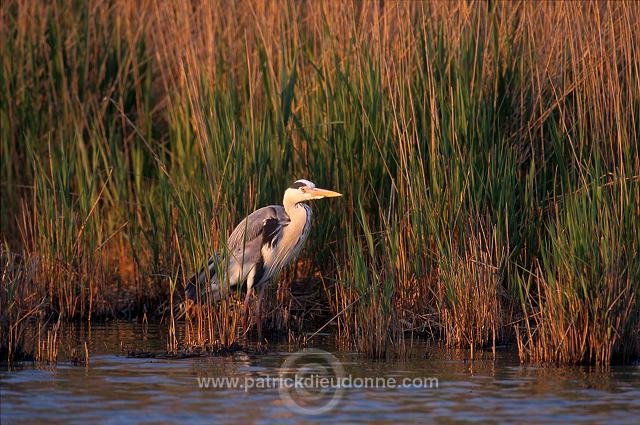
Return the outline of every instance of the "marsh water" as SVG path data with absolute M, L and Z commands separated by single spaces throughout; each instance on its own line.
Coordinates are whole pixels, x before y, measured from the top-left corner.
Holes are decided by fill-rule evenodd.
M 249 349 L 228 355 L 176 359 L 130 357 L 131 350 L 159 353 L 166 349 L 167 338 L 162 326 L 114 323 L 99 326 L 75 328 L 64 333 L 67 344 L 82 347 L 87 343 L 89 362 L 85 364 L 83 347 L 71 355 L 81 361 L 60 361 L 56 367 L 37 367 L 30 363 L 19 364 L 11 370 L 1 370 L 1 424 L 20 423 L 186 423 L 229 424 L 262 423 L 372 423 L 376 424 L 425 423 L 582 423 L 633 424 L 640 418 L 640 366 L 615 366 L 606 371 L 583 367 L 520 366 L 516 353 L 507 349 L 481 354 L 471 363 L 467 351 L 455 352 L 416 342 L 406 360 L 372 361 L 354 352 L 337 351 L 329 336 L 314 342 L 314 349 L 301 352 L 287 343 L 271 343 L 264 353 Z M 277 388 L 273 383 L 294 371 L 325 376 L 342 375 L 342 381 L 327 388 L 301 389 L 294 386 L 283 392 L 283 380 Z

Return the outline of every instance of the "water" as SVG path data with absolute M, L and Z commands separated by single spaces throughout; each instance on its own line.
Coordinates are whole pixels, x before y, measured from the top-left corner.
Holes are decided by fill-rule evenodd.
M 408 361 L 373 362 L 355 353 L 346 352 L 293 354 L 296 349 L 287 345 L 272 345 L 266 354 L 237 353 L 232 356 L 182 359 L 130 358 L 125 353 L 131 349 L 159 351 L 167 346 L 163 328 L 117 323 L 98 327 L 69 330 L 64 338 L 82 346 L 86 340 L 90 354 L 89 366 L 62 362 L 55 368 L 35 368 L 30 364 L 11 371 L 1 371 L 1 424 L 18 423 L 190 423 L 242 424 L 247 423 L 321 424 L 352 423 L 394 424 L 401 423 L 503 423 L 548 424 L 587 423 L 628 424 L 637 423 L 640 416 L 640 366 L 613 367 L 605 372 L 583 367 L 571 368 L 520 366 L 514 353 L 499 352 L 495 361 L 490 353 L 473 362 L 465 361 L 466 352 L 448 352 L 424 345 L 415 347 L 415 355 Z M 343 389 L 310 387 L 286 390 L 266 386 L 270 382 L 296 377 L 296 372 L 303 379 L 326 379 L 336 385 L 340 376 Z M 200 388 L 206 380 L 225 377 L 239 381 L 220 381 L 228 388 Z M 378 388 L 354 388 L 366 385 L 365 378 L 378 380 Z M 320 341 L 318 347 L 328 350 L 334 345 Z M 390 380 L 403 385 L 391 387 Z

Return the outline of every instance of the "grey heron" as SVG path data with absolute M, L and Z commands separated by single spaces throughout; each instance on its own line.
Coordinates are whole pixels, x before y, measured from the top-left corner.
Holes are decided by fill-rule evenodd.
M 247 320 L 251 297 L 255 291 L 259 290 L 256 308 L 256 321 L 259 339 L 262 335 L 260 306 L 267 282 L 276 274 L 296 258 L 309 234 L 312 215 L 311 208 L 304 202 L 329 197 L 338 197 L 342 194 L 329 190 L 317 188 L 313 182 L 301 178 L 284 191 L 283 205 L 271 205 L 256 210 L 240 222 L 228 238 L 226 262 L 221 268 L 219 263 L 220 255 L 215 255 L 210 258 L 207 266 L 190 278 L 186 286 L 186 298 L 196 301 L 197 287 L 209 283 L 214 297 L 218 300 L 227 296 L 232 288 L 241 286 L 246 280 L 247 288 L 242 317 L 243 331 L 247 330 Z M 217 270 L 224 270 L 225 276 L 217 276 Z

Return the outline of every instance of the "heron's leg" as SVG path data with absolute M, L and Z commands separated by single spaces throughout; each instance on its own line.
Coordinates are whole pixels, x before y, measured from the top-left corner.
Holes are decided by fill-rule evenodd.
M 259 290 L 258 295 L 258 299 L 256 309 L 256 322 L 258 334 L 258 338 L 261 342 L 262 338 L 262 301 L 263 301 L 266 284 L 262 284 Z
M 253 287 L 248 285 L 247 288 L 247 292 L 244 303 L 243 313 L 242 320 L 242 324 L 243 332 L 247 332 L 247 322 L 250 304 L 251 297 L 253 292 L 252 288 Z

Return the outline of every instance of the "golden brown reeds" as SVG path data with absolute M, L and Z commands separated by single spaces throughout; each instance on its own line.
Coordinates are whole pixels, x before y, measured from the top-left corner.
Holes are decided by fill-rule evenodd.
M 437 298 L 444 336 L 447 344 L 454 347 L 470 347 L 472 359 L 476 348 L 491 346 L 495 352 L 496 341 L 502 340 L 502 320 L 505 315 L 503 304 L 504 292 L 502 281 L 504 277 L 505 261 L 509 254 L 505 250 L 505 243 L 499 240 L 495 227 L 491 229 L 480 220 L 470 223 L 467 228 L 465 240 L 458 242 L 463 246 L 454 248 L 449 258 L 444 259 L 439 272 Z

